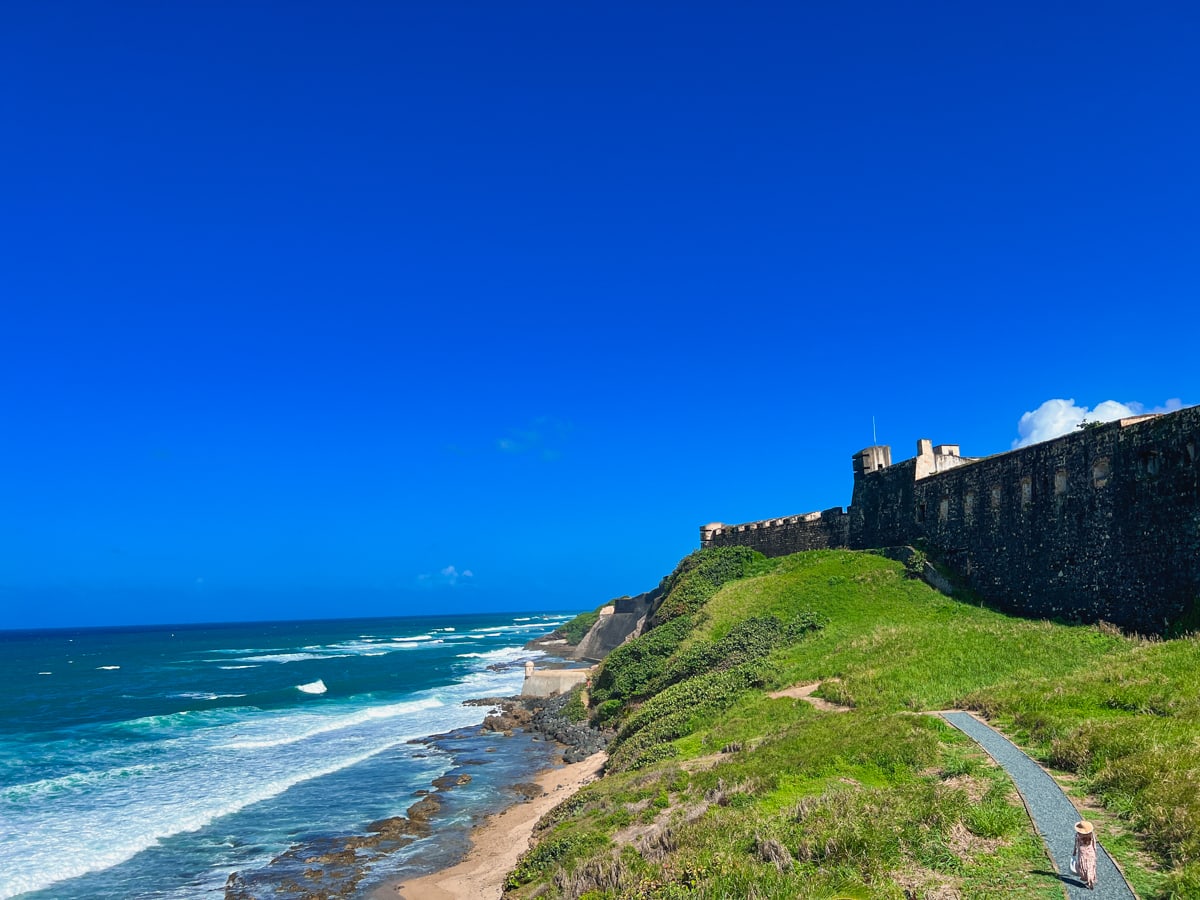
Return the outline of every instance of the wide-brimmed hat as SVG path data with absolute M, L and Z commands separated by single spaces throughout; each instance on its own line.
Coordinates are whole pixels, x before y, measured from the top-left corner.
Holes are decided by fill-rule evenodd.
M 1093 824 L 1087 821 L 1080 821 L 1075 824 L 1075 831 L 1080 835 L 1092 834 L 1094 830 Z

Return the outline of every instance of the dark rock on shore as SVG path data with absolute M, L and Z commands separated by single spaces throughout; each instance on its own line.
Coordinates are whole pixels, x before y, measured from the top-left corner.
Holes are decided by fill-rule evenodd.
M 430 820 L 437 814 L 443 802 L 437 793 L 430 793 L 408 808 L 407 813 L 408 820 L 413 826 L 427 831 Z M 439 790 L 446 789 L 451 786 L 448 782 L 445 786 L 439 786 Z
M 362 834 L 333 836 L 290 848 L 261 870 L 231 874 L 225 886 L 225 900 L 251 900 L 268 895 L 285 900 L 335 900 L 356 896 L 369 861 L 429 835 L 443 804 L 444 792 L 472 781 L 472 775 L 457 770 L 432 781 L 432 790 L 416 790 L 417 800 L 403 814 L 371 822 Z M 546 698 L 484 698 L 468 701 L 466 705 L 491 707 L 478 733 L 512 734 L 520 730 L 562 744 L 564 762 L 577 762 L 605 748 L 612 735 L 572 721 L 562 715 L 569 696 Z M 434 744 L 441 741 L 442 749 L 454 749 L 463 741 L 466 731 L 415 739 L 410 744 Z M 523 801 L 542 795 L 542 788 L 531 782 L 518 782 L 511 787 Z M 486 762 L 475 757 L 458 764 L 480 765 Z M 479 748 L 464 744 L 461 750 L 477 753 Z M 487 747 L 484 752 L 492 752 L 497 748 Z
M 445 775 L 433 780 L 432 784 L 441 791 L 456 786 L 460 786 L 468 783 L 472 780 L 472 776 L 464 773 L 456 776 L 452 775 Z
M 520 703 L 507 702 L 503 705 L 498 713 L 487 716 L 481 726 L 484 731 L 509 733 L 518 728 L 522 728 L 529 725 L 533 717 L 533 712 Z
M 587 722 L 573 722 L 562 713 L 570 696 L 563 695 L 545 699 L 528 698 L 527 702 L 538 704 L 540 708 L 533 714 L 531 725 L 533 729 L 565 746 L 564 762 L 571 763 L 581 761 L 606 748 L 613 733 L 592 728 Z
M 613 734 L 592 727 L 586 722 L 573 722 L 562 713 L 570 695 L 561 695 L 548 698 L 524 697 L 490 698 L 468 701 L 468 705 L 494 707 L 493 712 L 486 717 L 481 727 L 483 731 L 510 734 L 519 729 L 543 735 L 564 746 L 564 762 L 571 763 L 583 760 L 606 747 Z
M 524 802 L 541 796 L 544 792 L 543 788 L 539 784 L 531 782 L 520 782 L 512 785 L 512 790 L 521 797 Z
M 408 808 L 405 814 L 374 821 L 367 825 L 364 834 L 329 837 L 294 847 L 274 858 L 266 868 L 257 872 L 232 873 L 225 884 L 225 900 L 254 900 L 267 894 L 289 900 L 339 900 L 355 896 L 365 872 L 364 863 L 383 854 L 390 853 L 432 833 L 432 822 L 440 812 L 443 804 L 441 793 L 472 781 L 472 776 L 463 774 L 441 776 L 433 782 L 434 791 L 418 790 L 419 799 Z M 282 873 L 299 871 L 308 883 L 303 885 L 294 877 Z

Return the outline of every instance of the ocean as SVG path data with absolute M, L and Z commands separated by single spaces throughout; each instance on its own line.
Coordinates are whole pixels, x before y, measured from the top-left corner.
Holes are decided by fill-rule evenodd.
M 278 890 L 288 864 L 339 846 L 346 836 L 361 835 L 371 822 L 402 814 L 441 776 L 455 776 L 431 835 L 388 853 L 358 850 L 353 896 L 364 896 L 384 879 L 440 867 L 465 848 L 469 824 L 512 800 L 511 787 L 550 763 L 555 748 L 528 735 L 480 735 L 477 727 L 489 709 L 461 704 L 463 700 L 520 693 L 524 660 L 543 656 L 522 645 L 569 619 L 569 615 L 523 614 L 0 632 L 0 899 L 221 898 L 231 874 L 238 872 L 240 897 L 287 897 Z

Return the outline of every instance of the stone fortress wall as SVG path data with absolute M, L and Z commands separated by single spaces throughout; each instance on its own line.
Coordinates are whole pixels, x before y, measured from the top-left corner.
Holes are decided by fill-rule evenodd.
M 738 525 L 711 524 L 701 528 L 701 547 L 741 545 L 753 547 L 768 556 L 780 556 L 804 550 L 843 548 L 850 546 L 850 515 L 839 506 L 829 510 Z
M 769 556 L 826 548 L 876 549 L 922 542 L 987 601 L 1025 615 L 1112 622 L 1144 632 L 1159 632 L 1200 608 L 1200 406 L 1168 414 L 1136 417 L 1091 427 L 1030 447 L 981 458 L 961 457 L 958 446 L 919 441 L 915 458 L 892 465 L 889 446 L 869 447 L 854 456 L 854 483 L 851 507 L 733 526 L 715 523 L 701 527 L 701 546 L 747 545 Z

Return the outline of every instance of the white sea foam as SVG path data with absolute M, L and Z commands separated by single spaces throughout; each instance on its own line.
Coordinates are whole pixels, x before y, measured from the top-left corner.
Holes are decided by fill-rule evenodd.
M 53 673 L 49 671 L 42 671 L 37 673 L 38 675 L 43 676 L 48 675 L 52 675 Z
M 431 634 L 409 637 L 396 637 L 390 641 L 376 640 L 369 641 L 355 640 L 340 642 L 328 645 L 310 645 L 290 652 L 271 652 L 261 651 L 256 654 L 239 657 L 236 662 L 252 664 L 272 663 L 283 664 L 307 661 L 314 661 L 362 656 L 377 656 L 396 651 L 415 649 L 442 641 Z M 225 660 L 207 660 L 214 662 L 225 662 Z
M 144 775 L 155 768 L 147 763 L 113 768 L 106 770 L 77 772 L 27 783 L 14 785 L 0 790 L 0 797 L 9 802 L 18 802 L 27 801 L 36 795 L 43 794 L 59 797 L 72 792 L 76 793 L 109 779 L 124 779 Z
M 485 696 L 505 696 L 519 692 L 523 674 L 519 667 L 512 667 L 501 673 L 491 671 L 473 672 L 463 677 L 460 681 L 458 686 L 462 691 L 463 699 Z M 503 686 L 497 684 L 498 675 L 505 676 Z M 515 679 L 509 688 L 508 679 Z
M 357 642 L 346 642 L 332 645 L 327 649 L 346 655 L 358 655 L 365 656 L 418 648 L 434 642 L 433 635 L 422 635 L 414 638 L 393 638 L 391 642 L 373 642 L 369 643 Z
M 182 692 L 173 696 L 183 699 L 210 700 L 236 698 L 241 698 L 247 696 L 245 693 L 226 693 L 222 694 L 209 692 Z
M 256 651 L 256 655 L 240 656 L 233 661 L 244 665 L 220 665 L 224 669 L 242 668 L 265 663 L 286 664 L 295 662 L 314 661 L 362 656 L 378 656 L 395 651 L 416 649 L 443 642 L 431 634 L 417 636 L 392 638 L 390 642 L 381 639 L 370 641 L 356 640 L 337 643 L 326 646 L 312 645 L 288 652 Z M 208 659 L 204 662 L 227 663 L 228 659 Z
M 239 722 L 243 719 L 246 711 L 245 707 L 224 707 L 205 710 L 183 710 L 173 713 L 148 716 L 111 724 L 103 727 L 120 732 L 135 732 L 159 738 L 169 738 L 188 735 L 199 729 L 211 729 Z
M 299 783 L 341 771 L 420 736 L 479 724 L 487 709 L 461 706 L 470 697 L 508 695 L 520 690 L 520 670 L 488 671 L 486 663 L 540 655 L 515 646 L 496 648 L 460 664 L 472 668 L 456 681 L 392 703 L 380 703 L 368 696 L 311 703 L 301 699 L 290 709 L 261 709 L 249 706 L 196 710 L 147 717 L 97 728 L 96 741 L 104 743 L 104 731 L 114 731 L 109 749 L 88 749 L 110 760 L 94 772 L 79 770 L 38 786 L 26 785 L 22 802 L 4 805 L 5 828 L 0 830 L 0 900 L 118 865 L 171 836 L 202 828 L 249 805 L 270 800 Z M 140 771 L 133 764 L 152 746 L 154 763 Z M 136 731 L 154 744 L 118 737 L 119 731 Z
M 324 694 L 328 690 L 322 679 L 316 681 L 296 686 L 296 689 L 304 693 L 311 694 Z
M 264 729 L 264 738 L 234 741 L 223 746 L 228 749 L 243 750 L 257 750 L 290 745 L 334 732 L 352 728 L 365 723 L 384 720 L 413 714 L 420 711 L 442 707 L 444 703 L 434 698 L 428 698 L 423 700 L 397 703 L 379 707 L 370 707 L 353 713 L 301 719 L 294 717 L 286 722 L 284 727 L 291 730 L 300 727 L 300 731 L 290 730 L 280 734 L 278 723 L 272 723 Z
M 108 671 L 115 670 L 119 670 L 121 667 L 118 665 L 97 666 L 97 670 L 104 670 Z
M 517 659 L 534 658 L 545 654 L 541 651 L 526 651 L 521 645 L 514 645 L 481 652 L 472 652 L 456 654 L 456 658 L 485 660 L 491 663 L 516 661 Z
M 487 628 L 482 628 L 472 629 L 472 633 L 483 633 L 489 637 L 496 636 L 500 633 L 513 632 L 528 632 L 534 630 L 543 630 L 554 623 L 546 621 L 547 622 L 533 622 L 522 624 L 517 624 L 494 626 Z
M 240 654 L 266 653 L 273 652 L 275 648 L 217 648 L 203 652 L 231 655 Z
M 171 785 L 176 792 L 165 804 L 161 798 L 122 797 L 109 806 L 78 810 L 73 816 L 55 815 L 28 823 L 8 841 L 0 841 L 0 900 L 121 864 L 171 835 L 199 830 L 215 820 L 253 804 L 275 797 L 297 784 L 328 775 L 364 761 L 404 742 L 407 737 L 398 737 L 375 744 L 352 755 L 343 755 L 319 765 L 292 768 L 270 773 L 276 777 L 257 779 L 241 770 L 236 781 L 223 777 L 220 764 L 210 759 L 207 771 L 189 773 L 188 779 L 204 778 L 211 787 L 203 791 L 188 782 Z
M 256 663 L 269 662 L 283 664 L 295 662 L 314 660 L 322 660 L 334 658 L 347 658 L 355 655 L 346 653 L 330 653 L 297 652 L 293 653 L 282 653 L 240 658 L 240 662 L 252 662 Z
M 258 665 L 245 664 L 241 665 L 225 665 L 218 667 L 224 670 L 237 670 L 250 669 L 259 667 Z

